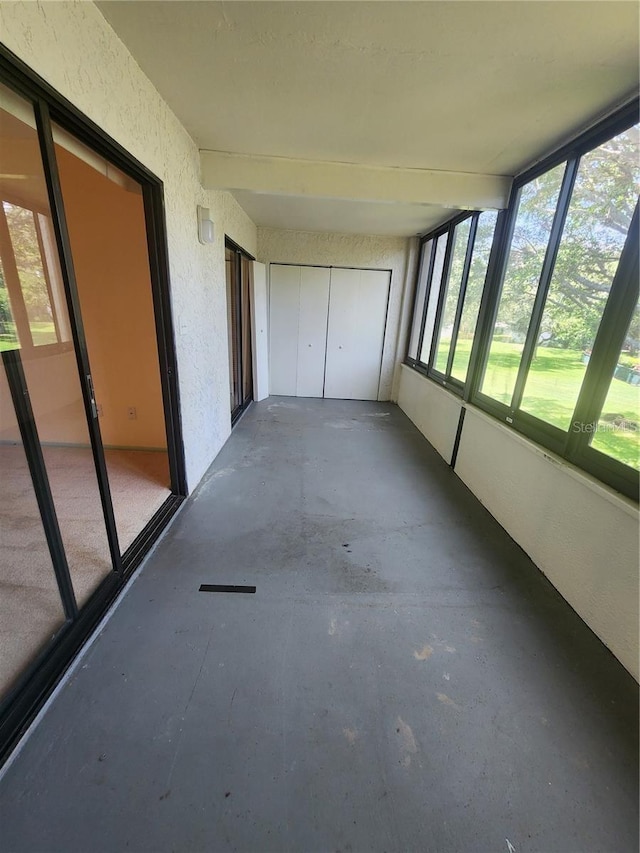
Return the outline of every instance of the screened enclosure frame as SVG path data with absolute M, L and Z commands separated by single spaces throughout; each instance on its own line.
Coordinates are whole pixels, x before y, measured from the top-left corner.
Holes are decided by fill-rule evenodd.
M 446 374 L 434 367 L 434 355 L 442 320 L 452 253 L 452 236 L 457 226 L 471 215 L 477 224 L 478 213 L 463 212 L 421 238 L 409 342 L 416 320 L 416 311 L 422 311 L 417 344 L 406 354 L 405 363 L 475 406 L 581 469 L 637 501 L 639 496 L 638 471 L 589 445 L 593 425 L 597 424 L 638 299 L 638 262 L 639 218 L 637 202 L 600 321 L 571 421 L 571 427 L 566 431 L 523 410 L 520 406 L 537 344 L 547 297 L 563 235 L 581 157 L 638 123 L 639 102 L 638 98 L 519 175 L 514 180 L 507 208 L 498 214 L 469 360 L 466 382 L 462 383 L 450 374 L 457 328 L 454 323 Z M 524 186 L 563 163 L 565 168 L 539 278 L 512 397 L 512 405 L 507 405 L 481 391 L 502 291 L 521 192 Z M 429 296 L 434 285 L 440 289 L 428 361 L 421 361 Z M 432 281 L 436 238 L 449 233 L 441 282 Z M 456 317 L 458 322 L 464 296 L 473 233 L 472 227 Z M 429 266 L 423 302 L 418 306 L 420 279 L 425 263 Z M 430 243 L 429 259 L 425 258 L 425 249 Z
M 6 376 L 52 563 L 65 619 L 60 628 L 17 677 L 0 703 L 0 761 L 9 753 L 88 636 L 185 498 L 187 493 L 176 362 L 170 304 L 167 245 L 162 182 L 6 48 L 0 44 L 0 82 L 33 107 L 41 160 L 72 339 L 68 344 L 44 345 L 43 350 L 74 350 L 92 456 L 95 467 L 112 568 L 81 608 L 76 601 L 46 470 L 24 376 L 20 348 L 3 352 L 0 367 Z M 136 181 L 142 189 L 149 266 L 169 464 L 170 494 L 123 554 L 120 550 L 92 382 L 87 346 L 80 309 L 73 260 L 55 152 L 52 126 L 54 122 Z

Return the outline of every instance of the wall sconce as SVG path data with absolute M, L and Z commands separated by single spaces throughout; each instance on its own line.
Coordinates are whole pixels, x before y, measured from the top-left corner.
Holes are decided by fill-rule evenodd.
M 213 221 L 210 217 L 210 210 L 198 205 L 197 208 L 198 234 L 198 239 L 201 244 L 210 244 L 214 242 L 214 225 Z

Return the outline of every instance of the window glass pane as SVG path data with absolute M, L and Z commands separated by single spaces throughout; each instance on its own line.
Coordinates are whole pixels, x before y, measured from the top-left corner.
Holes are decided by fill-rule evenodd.
M 170 494 L 166 427 L 164 414 L 142 186 L 54 125 L 55 149 L 86 344 L 90 363 L 119 545 L 123 553 Z M 82 453 L 66 455 L 79 472 L 86 463 Z
M 16 326 L 13 314 L 8 290 L 6 284 L 4 269 L 0 257 L 0 351 L 5 350 L 10 350 L 19 348 Z
M 3 200 L 3 206 L 25 305 L 31 337 L 34 346 L 56 343 L 57 338 L 52 309 L 36 225 L 36 220 L 33 211 Z
M 26 665 L 47 645 L 62 626 L 65 618 L 50 554 L 11 396 L 5 370 L 0 361 L 0 648 L 0 697 L 9 690 Z
M 446 286 L 447 290 L 444 302 L 435 362 L 435 368 L 442 373 L 446 373 L 452 333 L 457 309 L 471 224 L 471 216 L 455 227 L 453 235 L 453 245 L 450 272 Z
M 433 242 L 434 241 L 430 240 L 422 246 L 419 275 L 414 306 L 414 310 L 412 327 L 408 352 L 409 357 L 415 359 L 417 356 L 417 350 L 424 309 L 424 302 L 426 291 L 430 259 Z
M 507 405 L 511 404 L 523 347 L 531 316 L 566 164 L 561 164 L 524 186 L 521 191 L 515 225 L 510 247 L 500 301 L 481 389 L 483 393 Z
M 476 234 L 465 294 L 451 375 L 465 383 L 466 379 L 470 356 L 487 270 L 497 218 L 497 213 L 493 211 L 487 211 L 479 215 Z
M 631 324 L 598 421 L 594 428 L 590 441 L 592 447 L 616 460 L 639 470 L 640 466 L 640 312 L 636 304 Z
M 640 171 L 638 156 L 638 127 L 634 127 L 585 155 L 581 159 L 541 323 L 538 344 L 528 375 L 521 406 L 526 411 L 564 430 L 568 430 L 585 373 L 585 365 L 598 329 L 636 204 Z
M 0 256 L 22 347 L 20 355 L 35 423 L 40 441 L 61 535 L 78 604 L 83 604 L 94 589 L 113 570 L 76 356 L 72 348 L 53 347 L 38 351 L 38 346 L 56 341 L 56 323 L 51 314 L 51 283 L 62 283 L 62 274 L 52 235 L 42 224 L 51 221 L 46 181 L 32 107 L 0 85 L 0 198 Z M 64 299 L 60 298 L 58 305 L 64 316 L 59 318 L 57 328 L 71 329 Z M 104 238 L 103 232 L 93 229 L 100 239 L 91 246 L 93 253 Z M 129 381 L 126 371 L 120 370 L 121 382 Z M 112 324 L 106 324 L 109 334 L 113 335 Z M 93 207 L 99 207 L 91 196 Z M 5 412 L 0 411 L 0 424 Z
M 437 238 L 435 249 L 435 254 L 432 278 L 429 293 L 424 333 L 420 356 L 420 361 L 426 365 L 428 362 L 434 328 L 435 320 L 445 256 L 448 239 L 448 232 Z

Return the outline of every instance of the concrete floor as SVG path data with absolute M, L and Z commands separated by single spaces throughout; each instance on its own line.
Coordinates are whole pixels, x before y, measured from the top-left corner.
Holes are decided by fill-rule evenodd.
M 397 408 L 389 404 L 272 398 L 249 409 L 212 468 L 4 775 L 0 785 L 1 851 L 294 851 L 540 852 L 638 851 L 637 685 L 472 496 Z M 256 584 L 256 595 L 200 593 L 200 583 Z

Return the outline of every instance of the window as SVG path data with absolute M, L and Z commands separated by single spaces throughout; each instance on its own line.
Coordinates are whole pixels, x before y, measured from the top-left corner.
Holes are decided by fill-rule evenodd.
M 429 240 L 421 246 L 420 259 L 420 265 L 418 275 L 418 280 L 415 299 L 415 304 L 408 351 L 408 357 L 416 361 L 424 310 L 424 302 L 425 298 L 433 245 L 433 240 Z
M 3 199 L 0 227 L 4 233 L 2 244 L 3 263 L 0 290 L 0 348 L 6 349 L 44 346 L 70 340 L 69 329 L 57 319 L 65 314 L 57 308 L 62 297 L 62 287 L 56 263 L 50 263 L 53 248 L 50 218 L 46 215 Z
M 491 211 L 479 214 L 470 265 L 461 313 L 451 373 L 453 377 L 464 383 L 466 379 L 482 295 L 484 289 L 490 255 L 498 213 Z
M 443 294 L 443 307 L 441 313 L 434 360 L 434 366 L 437 371 L 446 375 L 449 355 L 451 348 L 458 303 L 463 282 L 465 262 L 471 227 L 471 218 L 467 218 L 453 229 L 451 260 L 449 273 L 441 287 Z
M 510 206 L 500 218 L 500 234 L 496 240 L 497 213 L 487 212 L 458 216 L 426 238 L 412 330 L 412 349 L 408 360 L 432 378 L 549 449 L 637 499 L 640 446 L 640 315 L 638 311 L 638 193 L 640 181 L 640 130 L 635 102 L 554 156 L 515 179 Z
M 589 433 L 589 444 L 593 449 L 618 462 L 631 467 L 636 471 L 640 471 L 640 311 L 637 301 L 631 322 L 610 381 L 605 400 L 598 417 Z
M 448 241 L 448 233 L 444 233 L 437 238 L 433 252 L 433 259 L 430 280 L 428 284 L 429 292 L 424 325 L 423 336 L 420 348 L 420 363 L 428 365 L 436 320 L 438 303 Z
M 440 381 L 452 382 L 454 388 L 461 389 L 466 378 L 497 216 L 494 211 L 475 213 L 453 222 L 424 243 L 414 311 L 409 359 L 417 361 Z M 418 336 L 423 325 L 421 342 Z M 413 353 L 417 351 L 420 356 L 416 359 Z
M 546 253 L 564 172 L 563 164 L 525 185 L 520 191 L 516 204 L 516 215 L 497 316 L 494 325 L 489 352 L 482 384 L 482 393 L 511 406 L 523 349 Z
M 585 373 L 585 368 L 596 336 L 629 228 L 637 196 L 637 185 L 640 178 L 638 163 L 638 127 L 634 127 L 581 158 L 556 259 L 537 334 L 536 345 L 524 388 L 521 409 L 564 430 L 569 427 Z

